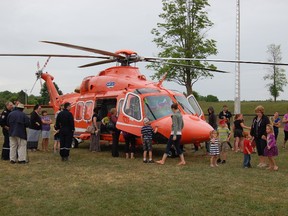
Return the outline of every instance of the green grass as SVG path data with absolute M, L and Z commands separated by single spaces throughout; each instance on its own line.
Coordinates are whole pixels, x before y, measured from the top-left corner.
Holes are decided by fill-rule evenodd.
M 136 160 L 126 160 L 121 147 L 121 158 L 111 158 L 110 147 L 102 146 L 103 151 L 99 153 L 89 153 L 88 148 L 89 143 L 87 141 L 78 148 L 71 151 L 71 161 L 65 163 L 60 161 L 60 156 L 49 152 L 43 152 L 29 153 L 30 163 L 25 165 L 17 164 L 13 165 L 5 161 L 0 162 L 1 171 L 0 186 L 0 215 L 287 215 L 288 182 L 286 181 L 287 175 L 287 151 L 280 149 L 280 156 L 276 158 L 279 168 L 279 172 L 274 172 L 255 168 L 258 161 L 256 155 L 252 154 L 252 169 L 245 169 L 241 167 L 243 155 L 239 153 L 228 152 L 228 163 L 217 168 L 209 168 L 209 157 L 203 156 L 205 150 L 201 149 L 197 154 L 192 153 L 191 145 L 187 145 L 185 155 L 188 165 L 181 167 L 177 167 L 178 158 L 168 158 L 166 165 L 148 164 L 142 164 L 141 149 L 138 149 Z M 161 158 L 164 149 L 164 145 L 155 145 L 154 151 L 155 160 Z M 280 139 L 284 138 L 281 133 Z

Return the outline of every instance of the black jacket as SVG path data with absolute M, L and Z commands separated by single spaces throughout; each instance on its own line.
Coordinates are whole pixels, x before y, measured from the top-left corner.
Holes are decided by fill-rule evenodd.
M 29 118 L 26 115 L 26 114 L 21 111 L 16 109 L 9 114 L 7 118 L 7 122 L 9 127 L 9 136 L 13 136 L 21 138 L 26 140 L 27 138 L 26 128 L 29 126 L 30 122 Z
M 56 130 L 60 130 L 60 133 L 65 134 L 73 133 L 75 131 L 74 122 L 73 116 L 71 112 L 70 112 L 66 109 L 65 109 L 59 113 L 57 117 L 56 122 L 55 128 Z
M 267 124 L 270 124 L 270 121 L 268 117 L 264 115 L 263 115 L 260 121 L 258 123 L 257 120 L 257 116 L 253 118 L 250 134 L 256 138 L 260 139 L 262 136 L 263 135 L 267 136 L 266 129 Z
M 30 120 L 31 123 L 29 128 L 35 130 L 41 130 L 42 128 L 42 121 L 40 115 L 39 115 L 34 111 L 31 113 Z

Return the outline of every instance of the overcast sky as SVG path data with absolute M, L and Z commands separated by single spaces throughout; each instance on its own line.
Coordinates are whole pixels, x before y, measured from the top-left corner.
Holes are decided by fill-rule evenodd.
M 120 49 L 132 49 L 142 56 L 156 56 L 159 51 L 153 42 L 152 28 L 156 27 L 157 22 L 161 22 L 158 16 L 162 11 L 162 2 L 158 0 L 100 0 L 83 0 L 79 1 L 63 0 L 1 0 L 0 5 L 0 53 L 32 53 L 65 54 L 89 54 L 89 53 L 42 43 L 38 41 L 46 40 L 70 43 L 109 51 L 113 52 Z M 287 17 L 288 0 L 241 0 L 241 60 L 266 61 L 268 57 L 266 51 L 268 45 L 274 43 L 281 46 L 283 61 L 288 64 Z M 210 20 L 214 23 L 214 27 L 209 31 L 207 37 L 217 40 L 218 55 L 210 58 L 225 59 L 235 59 L 236 11 L 236 0 L 209 0 L 211 6 L 207 9 Z M 30 90 L 36 78 L 34 74 L 38 60 L 42 66 L 46 59 L 34 57 L 0 57 L 0 91 L 8 90 L 15 92 L 25 89 Z M 55 77 L 55 81 L 64 93 L 72 92 L 81 82 L 85 76 L 93 75 L 113 64 L 82 69 L 77 68 L 77 66 L 92 62 L 88 59 L 66 59 L 52 58 L 45 71 L 49 72 Z M 267 82 L 262 79 L 267 72 L 267 66 L 256 65 L 241 65 L 241 100 L 265 100 L 271 97 L 265 86 Z M 194 90 L 203 95 L 213 94 L 222 100 L 234 100 L 234 64 L 217 64 L 218 69 L 231 71 L 231 74 L 215 74 L 214 78 L 201 80 L 194 85 Z M 142 72 L 149 78 L 154 72 L 145 68 L 146 63 L 139 63 L 138 65 Z M 282 92 L 279 99 L 288 100 L 288 87 L 285 87 L 286 94 Z M 40 89 L 38 83 L 32 93 L 38 96 Z M 175 84 L 166 82 L 165 87 L 174 88 Z M 185 91 L 185 87 L 177 86 L 178 90 Z

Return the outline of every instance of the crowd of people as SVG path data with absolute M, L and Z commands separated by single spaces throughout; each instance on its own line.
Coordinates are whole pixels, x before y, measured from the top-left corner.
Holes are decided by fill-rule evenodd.
M 252 121 L 251 127 L 244 124 L 243 114 L 236 114 L 232 122 L 233 117 L 225 104 L 222 110 L 217 117 L 213 107 L 208 107 L 208 122 L 213 129 L 210 133 L 210 140 L 205 143 L 207 153 L 210 157 L 210 167 L 216 167 L 227 162 L 227 153 L 230 149 L 236 153 L 241 151 L 244 155 L 243 164 L 243 168 L 251 168 L 251 154 L 257 152 L 259 159 L 258 167 L 262 168 L 266 167 L 271 170 L 278 170 L 274 157 L 278 155 L 278 148 L 276 142 L 278 137 L 280 124 L 284 123 L 284 137 L 283 148 L 285 148 L 288 137 L 288 113 L 281 119 L 276 111 L 273 117 L 269 118 L 264 114 L 264 108 L 258 105 L 255 110 L 256 115 Z M 42 110 L 41 106 L 35 105 L 29 119 L 23 111 L 25 106 L 20 103 L 14 104 L 8 101 L 2 113 L 0 121 L 4 137 L 4 141 L 2 151 L 2 160 L 10 160 L 11 163 L 28 163 L 27 151 L 37 151 L 40 137 L 42 137 L 42 151 L 48 151 L 48 146 L 50 135 L 52 121 L 45 110 Z M 125 155 L 126 159 L 135 159 L 136 136 L 127 132 L 116 129 L 117 117 L 117 112 L 116 108 L 112 108 L 106 118 L 100 118 L 97 107 L 93 109 L 92 126 L 90 145 L 90 152 L 101 152 L 100 143 L 100 131 L 103 124 L 112 136 L 112 157 L 119 157 L 119 153 L 118 149 L 120 132 L 122 133 L 125 140 Z M 59 151 L 62 161 L 68 161 L 72 142 L 75 129 L 73 116 L 70 111 L 71 107 L 71 103 L 66 103 L 61 106 L 59 110 L 55 115 L 55 124 L 53 128 L 54 134 L 54 154 Z M 184 122 L 177 103 L 171 105 L 172 116 L 171 134 L 168 140 L 165 151 L 161 160 L 155 162 L 164 165 L 167 158 L 172 147 L 175 149 L 180 159 L 179 165 L 185 165 L 186 163 L 182 149 L 180 145 Z M 152 135 L 157 133 L 158 127 L 152 128 L 150 121 L 146 116 L 143 121 L 144 125 L 141 129 L 141 138 L 143 146 L 143 163 L 154 163 L 152 152 Z M 233 147 L 230 142 L 232 135 L 234 138 Z M 267 166 L 267 157 L 269 164 Z M 129 113 L 128 109 L 125 113 Z

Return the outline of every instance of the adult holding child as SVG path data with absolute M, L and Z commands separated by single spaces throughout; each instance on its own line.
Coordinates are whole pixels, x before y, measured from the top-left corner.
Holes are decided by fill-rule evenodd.
M 260 105 L 255 108 L 255 111 L 256 115 L 252 122 L 251 130 L 250 133 L 253 139 L 255 140 L 257 151 L 259 158 L 259 163 L 257 166 L 261 168 L 266 166 L 264 154 L 264 150 L 267 145 L 266 136 L 267 138 L 266 126 L 271 123 L 270 122 L 269 118 L 265 115 L 264 114 L 264 107 Z
M 244 125 L 244 121 L 243 116 L 242 114 L 237 114 L 235 115 L 234 128 L 233 126 L 234 132 L 234 136 L 235 140 L 234 143 L 234 151 L 237 152 L 238 152 L 240 148 L 240 150 L 243 150 L 243 140 L 244 140 L 243 136 L 244 128 L 251 130 L 250 129 L 250 127 Z

